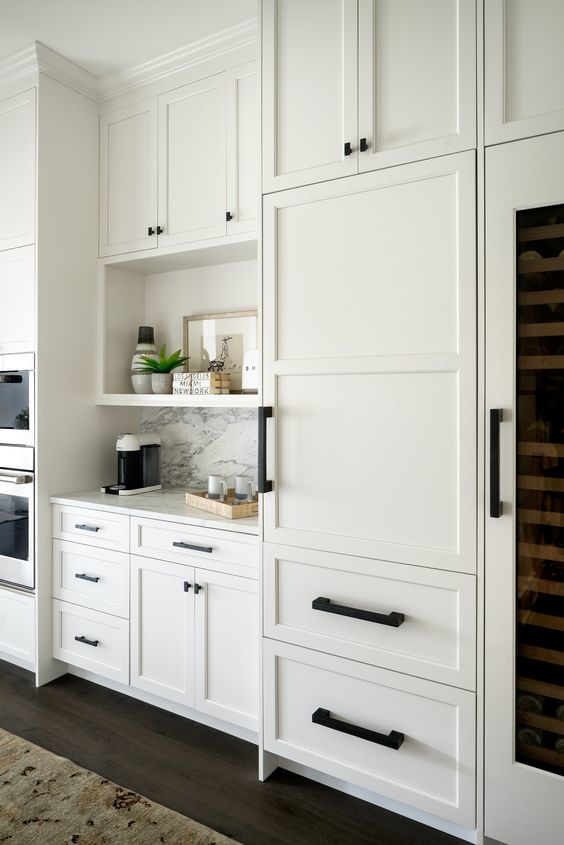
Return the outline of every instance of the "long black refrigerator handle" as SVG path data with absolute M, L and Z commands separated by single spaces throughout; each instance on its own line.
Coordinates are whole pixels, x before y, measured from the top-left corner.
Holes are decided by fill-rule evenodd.
M 495 518 L 501 517 L 503 513 L 503 504 L 500 498 L 500 425 L 503 420 L 503 409 L 490 409 L 490 517 Z
M 267 460 L 266 453 L 267 445 L 266 441 L 267 429 L 267 420 L 273 416 L 273 407 L 261 406 L 258 410 L 258 493 L 264 493 L 271 492 L 273 488 L 272 481 L 267 479 Z

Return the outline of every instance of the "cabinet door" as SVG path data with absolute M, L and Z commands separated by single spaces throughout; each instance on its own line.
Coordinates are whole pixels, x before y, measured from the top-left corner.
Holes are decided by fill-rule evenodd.
M 258 730 L 259 684 L 258 652 L 259 636 L 258 597 L 258 583 L 253 580 L 202 570 L 196 570 L 196 580 L 199 590 L 195 598 L 196 708 L 202 712 L 252 730 Z
M 225 74 L 219 74 L 175 90 L 159 98 L 159 225 L 165 232 L 159 236 L 159 247 L 226 235 L 226 148 L 225 125 Z
M 156 227 L 157 223 L 157 100 L 152 99 L 100 116 L 100 256 L 125 253 L 157 247 Z
M 489 145 L 564 129 L 564 52 L 562 48 L 562 31 L 564 27 L 564 5 L 558 0 L 535 0 L 534 4 L 527 0 L 487 0 L 485 8 L 485 141 Z
M 268 435 L 274 490 L 264 496 L 265 541 L 465 572 L 475 572 L 476 481 L 475 300 L 475 199 L 474 152 L 469 152 L 265 197 L 263 230 L 264 328 L 264 403 L 275 408 Z
M 563 132 L 495 147 L 486 153 L 486 408 L 503 411 L 503 421 L 490 423 L 489 492 L 486 525 L 485 682 L 485 832 L 490 838 L 514 845 L 561 845 L 564 784 L 564 448 L 564 241 L 564 136 Z
M 35 238 L 36 149 L 35 140 L 36 115 L 35 96 L 35 88 L 0 103 L 0 251 L 35 243 Z
M 0 309 L 0 353 L 33 351 L 35 347 L 35 271 L 34 246 L 0 252 L 0 301 L 3 305 Z
M 194 569 L 186 566 L 131 556 L 131 685 L 138 688 L 190 707 L 194 707 L 194 595 L 193 591 Z
M 360 138 L 359 171 L 366 171 L 472 148 L 476 143 L 476 0 L 432 0 L 422 3 L 417 0 L 359 0 L 359 134 Z
M 263 141 L 263 193 L 354 174 L 357 170 L 357 0 L 263 0 L 262 36 L 263 66 L 262 91 Z M 345 143 L 350 144 L 351 154 L 345 155 Z
M 258 83 L 257 66 L 255 62 L 251 62 L 226 72 L 227 122 L 227 211 L 231 218 L 227 223 L 227 235 L 256 230 L 259 195 L 259 175 L 260 169 L 258 111 Z

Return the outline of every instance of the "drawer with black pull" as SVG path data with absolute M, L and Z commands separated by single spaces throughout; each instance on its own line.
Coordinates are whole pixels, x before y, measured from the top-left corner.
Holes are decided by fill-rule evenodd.
M 475 576 L 265 543 L 263 547 L 265 608 L 264 615 L 265 636 L 394 670 L 472 690 L 476 688 L 475 649 L 476 580 Z
M 111 550 L 129 552 L 129 516 L 105 511 L 60 505 L 53 505 L 53 538 L 72 541 Z
M 53 599 L 53 657 L 75 666 L 88 670 L 101 676 L 127 684 L 129 683 L 129 622 L 125 619 Z
M 180 563 L 192 563 L 198 566 L 250 577 L 258 578 L 258 538 L 232 530 L 228 531 L 194 527 L 185 524 L 153 519 L 131 517 L 131 553 L 138 555 Z
M 53 597 L 61 600 L 125 618 L 129 618 L 129 554 L 107 550 L 67 541 L 53 540 Z
M 266 639 L 263 643 L 264 723 L 264 744 L 266 750 L 303 765 L 469 828 L 475 825 L 475 693 Z

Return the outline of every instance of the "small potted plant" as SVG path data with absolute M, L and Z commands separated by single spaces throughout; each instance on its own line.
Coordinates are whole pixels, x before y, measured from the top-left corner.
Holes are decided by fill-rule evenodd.
M 172 393 L 172 371 L 181 366 L 190 358 L 182 356 L 180 348 L 167 357 L 166 343 L 162 345 L 157 359 L 149 356 L 139 355 L 139 360 L 143 362 L 144 366 L 136 369 L 141 373 L 151 374 L 151 386 L 154 394 L 167 394 Z

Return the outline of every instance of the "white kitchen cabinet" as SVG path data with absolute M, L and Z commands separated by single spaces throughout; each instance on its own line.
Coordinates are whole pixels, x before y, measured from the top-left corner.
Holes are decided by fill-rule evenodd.
M 262 13 L 263 64 L 262 71 L 262 98 L 263 192 L 269 192 L 304 184 L 350 175 L 357 172 L 357 0 L 264 0 Z
M 558 0 L 535 0 L 534 4 L 527 0 L 486 0 L 485 8 L 485 140 L 487 145 L 553 132 L 564 129 L 564 89 L 562 85 L 564 74 L 564 57 L 561 35 L 564 24 L 564 5 Z
M 562 841 L 562 798 L 564 794 L 564 692 L 562 632 L 564 628 L 563 479 L 564 292 L 562 283 L 564 218 L 564 133 L 557 133 L 489 148 L 486 158 L 486 406 L 489 413 L 488 508 L 486 517 L 485 604 L 485 833 L 494 840 L 512 845 L 559 845 Z
M 30 666 L 34 666 L 36 653 L 35 642 L 35 596 L 6 588 L 0 588 L 0 653 L 14 657 L 18 663 Z
M 305 3 L 294 0 L 263 0 L 263 162 L 262 189 L 265 193 L 473 148 L 476 144 L 476 0 L 436 0 L 423 4 L 415 0 L 324 0 Z
M 193 567 L 131 556 L 131 685 L 164 698 L 190 707 L 194 707 L 194 573 Z
M 225 74 L 218 74 L 173 91 L 159 98 L 159 152 L 158 203 L 159 247 L 223 236 L 226 232 L 226 191 Z
M 195 599 L 195 708 L 201 712 L 254 731 L 258 730 L 259 697 L 258 636 L 259 629 L 258 582 L 250 579 L 198 569 L 195 575 L 197 593 Z
M 269 542 L 470 573 L 476 568 L 475 217 L 474 153 L 469 152 L 265 197 L 263 226 L 264 402 L 275 410 L 267 429 L 269 468 L 274 490 L 264 496 L 264 539 Z
M 36 173 L 36 88 L 32 89 L 0 102 L 0 218 L 0 251 L 35 243 Z
M 0 251 L 0 353 L 21 353 L 35 351 L 35 248 L 31 245 L 23 248 Z
M 359 108 L 359 171 L 366 171 L 472 148 L 476 145 L 476 0 L 398 0 L 359 0 L 359 67 L 358 86 Z
M 256 230 L 260 191 L 259 187 L 260 165 L 259 136 L 259 88 L 256 62 L 250 62 L 225 72 L 226 96 L 227 183 L 227 199 L 226 203 L 227 233 L 229 235 Z
M 157 100 L 152 98 L 100 116 L 100 255 L 105 256 L 156 248 L 157 206 Z

